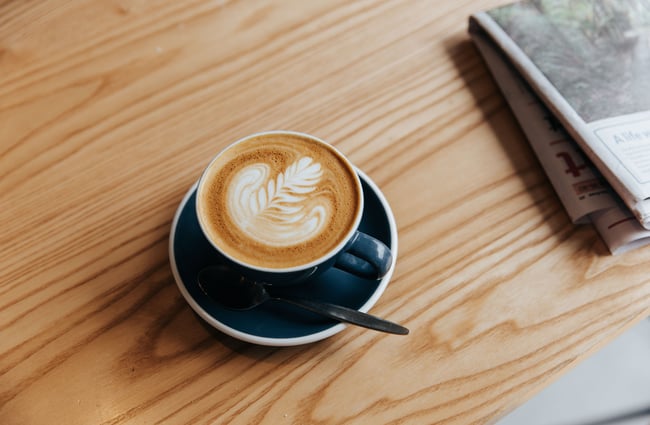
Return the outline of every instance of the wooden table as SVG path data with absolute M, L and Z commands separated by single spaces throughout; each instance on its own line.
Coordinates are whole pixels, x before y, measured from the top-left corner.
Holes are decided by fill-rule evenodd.
M 254 424 L 481 424 L 495 421 L 647 315 L 650 311 L 649 248 L 613 258 L 591 226 L 572 226 L 466 32 L 467 15 L 505 1 L 243 1 L 46 0 L 0 2 L 0 424 Z M 318 343 L 286 348 L 254 346 L 205 327 L 181 296 L 170 270 L 167 248 L 171 221 L 179 202 L 212 156 L 233 140 L 256 131 L 281 128 L 307 132 L 331 141 L 378 184 L 392 205 L 399 231 L 399 256 L 394 277 L 371 312 L 409 326 L 407 338 L 351 327 Z

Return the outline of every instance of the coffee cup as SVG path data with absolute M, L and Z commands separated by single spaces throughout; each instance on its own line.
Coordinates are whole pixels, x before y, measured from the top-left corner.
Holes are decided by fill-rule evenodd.
M 218 154 L 209 164 L 199 180 L 196 199 L 198 222 L 205 237 L 223 257 L 226 263 L 248 278 L 280 286 L 300 283 L 333 267 L 369 279 L 381 279 L 388 271 L 392 263 L 392 256 L 389 248 L 377 239 L 358 230 L 363 213 L 364 199 L 360 178 L 351 162 L 333 146 L 318 138 L 307 134 L 288 131 L 268 131 L 247 136 L 233 143 Z

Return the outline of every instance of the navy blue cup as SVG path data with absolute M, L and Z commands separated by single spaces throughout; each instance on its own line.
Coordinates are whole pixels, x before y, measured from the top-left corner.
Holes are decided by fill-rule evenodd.
M 358 230 L 363 212 L 363 191 L 359 175 L 354 172 L 360 196 L 360 206 L 357 210 L 354 224 L 344 239 L 333 249 L 325 255 L 307 264 L 286 268 L 277 268 L 261 267 L 230 256 L 219 247 L 210 237 L 199 215 L 198 219 L 201 229 L 206 238 L 222 257 L 224 262 L 247 278 L 278 286 L 298 284 L 326 271 L 333 267 L 356 276 L 373 280 L 381 279 L 389 270 L 392 264 L 392 255 L 390 250 L 384 243 L 373 237 Z M 313 136 L 301 133 L 286 131 L 272 131 L 261 133 L 257 133 L 239 140 L 235 144 L 252 138 L 256 138 L 268 134 L 272 135 L 285 134 L 307 138 L 321 143 L 337 154 L 351 169 L 356 170 L 352 164 L 339 152 L 332 146 Z M 201 191 L 206 174 L 205 171 L 198 183 L 197 194 Z M 199 211 L 198 204 L 200 196 L 197 196 L 197 211 Z M 211 163 L 219 157 L 219 154 Z

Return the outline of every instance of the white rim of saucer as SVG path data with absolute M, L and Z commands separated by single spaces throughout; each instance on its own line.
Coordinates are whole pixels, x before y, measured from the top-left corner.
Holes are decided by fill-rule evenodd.
M 179 290 L 192 309 L 204 320 L 214 328 L 230 336 L 243 341 L 266 346 L 293 346 L 306 344 L 323 340 L 340 332 L 349 325 L 342 323 L 336 324 L 322 331 L 300 337 L 282 338 L 263 337 L 240 331 L 224 324 L 213 317 L 202 308 L 191 295 L 183 282 L 177 267 L 174 246 L 175 233 L 181 213 L 197 186 L 197 181 L 188 190 L 178 207 L 172 222 L 168 247 L 171 270 Z M 394 215 L 384 195 L 377 185 L 363 172 L 355 167 L 359 176 L 376 194 L 385 211 L 388 220 L 391 240 L 390 248 L 392 255 L 392 262 L 388 272 L 380 281 L 377 288 L 368 299 L 358 310 L 362 312 L 368 312 L 377 302 L 385 290 L 392 277 L 396 264 L 398 249 L 397 228 Z

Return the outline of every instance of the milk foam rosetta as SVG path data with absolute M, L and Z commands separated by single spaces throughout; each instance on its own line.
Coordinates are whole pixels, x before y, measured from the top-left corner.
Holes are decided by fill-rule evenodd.
M 324 196 L 308 196 L 317 191 L 323 173 L 320 164 L 309 157 L 302 157 L 274 177 L 270 166 L 264 163 L 257 163 L 245 167 L 234 176 L 228 189 L 227 203 L 229 212 L 236 225 L 251 238 L 272 246 L 287 246 L 301 243 L 318 236 L 334 212 Z
M 218 156 L 204 173 L 197 197 L 197 211 L 203 230 L 211 241 L 226 255 L 241 262 L 259 267 L 286 268 L 308 264 L 328 254 L 348 237 L 358 221 L 362 202 L 361 187 L 355 171 L 344 158 L 330 146 L 302 135 L 291 133 L 265 133 L 232 145 Z

